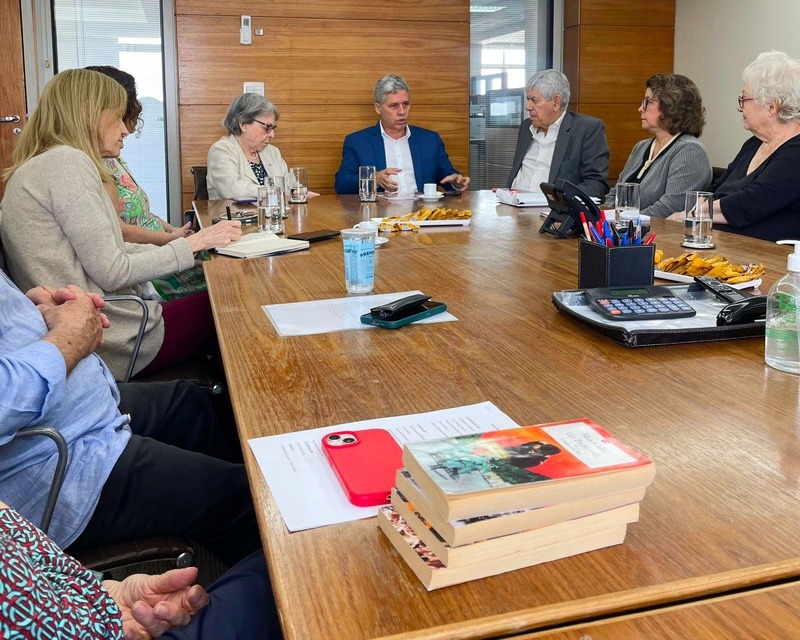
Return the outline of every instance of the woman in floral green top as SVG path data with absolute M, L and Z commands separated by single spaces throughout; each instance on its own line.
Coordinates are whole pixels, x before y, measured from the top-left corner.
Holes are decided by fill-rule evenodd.
M 148 197 L 132 176 L 126 163 L 120 158 L 105 158 L 105 165 L 111 175 L 115 178 L 116 188 L 106 183 L 107 191 L 119 214 L 123 238 L 126 242 L 151 244 L 162 246 L 176 238 L 191 235 L 190 223 L 178 228 L 172 226 L 151 212 Z M 165 302 L 170 300 L 206 290 L 206 286 L 202 266 L 198 265 L 190 269 L 151 281 L 154 290 Z M 137 130 L 142 106 L 136 95 L 135 80 L 130 74 L 110 66 L 86 67 L 99 72 L 112 78 L 124 87 L 128 95 L 128 107 L 123 120 L 128 130 L 132 133 Z M 196 256 L 201 260 L 208 259 L 208 253 L 204 252 Z

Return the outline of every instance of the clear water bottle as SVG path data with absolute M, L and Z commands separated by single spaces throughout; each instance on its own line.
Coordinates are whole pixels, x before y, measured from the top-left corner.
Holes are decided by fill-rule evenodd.
M 800 375 L 800 255 L 798 251 L 800 240 L 780 240 L 777 244 L 792 244 L 795 248 L 794 252 L 788 256 L 787 274 L 777 281 L 771 288 L 768 296 L 765 333 L 765 360 L 768 365 L 779 370 Z

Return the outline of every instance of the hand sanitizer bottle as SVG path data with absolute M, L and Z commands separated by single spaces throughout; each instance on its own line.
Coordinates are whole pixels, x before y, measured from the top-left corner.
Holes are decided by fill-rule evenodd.
M 780 240 L 778 244 L 794 244 L 794 252 L 788 256 L 788 273 L 776 282 L 770 290 L 767 301 L 765 336 L 765 360 L 768 365 L 779 370 L 800 375 L 800 255 L 798 251 L 800 240 Z

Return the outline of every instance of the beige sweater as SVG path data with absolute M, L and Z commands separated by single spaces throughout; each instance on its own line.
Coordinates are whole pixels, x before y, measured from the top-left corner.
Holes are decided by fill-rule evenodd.
M 72 147 L 58 146 L 29 160 L 17 170 L 7 184 L 2 204 L 3 217 L 0 232 L 10 277 L 23 292 L 38 285 L 63 286 L 74 283 L 85 290 L 105 296 L 115 294 L 140 294 L 139 284 L 170 273 L 184 270 L 194 265 L 193 254 L 186 238 L 177 239 L 162 247 L 125 243 L 122 238 L 119 221 L 95 166 L 86 154 Z M 113 325 L 103 333 L 105 344 L 98 352 L 119 381 L 123 377 L 129 363 L 141 316 L 140 306 L 130 303 L 107 304 L 105 311 Z M 152 361 L 161 347 L 164 331 L 160 304 L 147 300 L 150 316 L 135 370 L 139 371 Z

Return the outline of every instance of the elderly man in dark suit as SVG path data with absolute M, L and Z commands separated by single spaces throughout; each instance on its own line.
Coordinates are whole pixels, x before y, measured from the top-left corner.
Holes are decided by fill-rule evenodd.
M 566 180 L 576 185 L 589 196 L 601 198 L 608 192 L 608 161 L 610 153 L 602 121 L 587 115 L 566 111 L 570 95 L 569 83 L 565 75 L 555 70 L 550 69 L 535 73 L 526 84 L 526 108 L 531 116 L 521 123 L 512 169 L 507 180 L 507 187 L 527 191 L 537 191 L 541 182 L 553 183 L 557 180 Z

